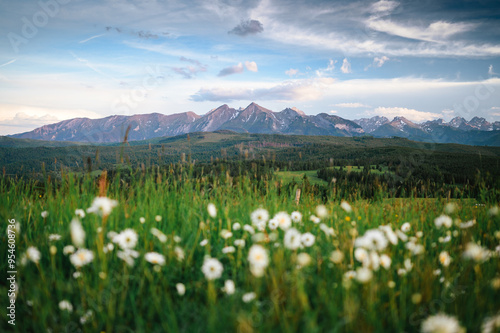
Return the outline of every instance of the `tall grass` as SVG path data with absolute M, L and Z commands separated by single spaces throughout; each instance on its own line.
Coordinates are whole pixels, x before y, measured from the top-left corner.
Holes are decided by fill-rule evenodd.
M 127 177 L 102 175 L 100 179 L 64 174 L 58 182 L 39 183 L 5 178 L 0 180 L 0 213 L 3 220 L 0 253 L 7 254 L 6 224 L 8 219 L 15 219 L 21 226 L 16 238 L 17 278 L 16 327 L 12 326 L 2 319 L 2 331 L 31 332 L 251 332 L 255 331 L 316 332 L 417 332 L 427 317 L 440 312 L 456 317 L 469 331 L 479 331 L 484 318 L 497 314 L 500 309 L 499 272 L 500 264 L 498 252 L 500 219 L 488 211 L 499 203 L 457 199 L 455 212 L 447 213 L 455 222 L 450 228 L 437 228 L 433 221 L 444 212 L 447 199 L 383 199 L 376 202 L 360 201 L 351 202 L 352 212 L 343 211 L 339 201 L 322 202 L 320 198 L 305 193 L 297 204 L 295 196 L 282 193 L 278 184 L 272 178 L 253 183 L 245 176 L 231 178 L 228 173 L 213 177 L 191 177 L 189 166 L 179 173 L 172 168 L 133 172 Z M 250 214 L 259 207 L 265 208 L 271 217 L 282 211 L 303 213 L 302 222 L 292 224 L 301 233 L 310 232 L 316 236 L 315 245 L 295 250 L 287 249 L 283 243 L 284 231 L 265 229 L 263 241 L 258 242 L 268 251 L 270 263 L 262 277 L 254 277 L 249 271 L 248 250 L 257 240 L 244 229 L 232 230 L 233 224 L 251 224 Z M 393 260 L 390 268 L 373 270 L 373 278 L 364 283 L 346 278 L 345 273 L 363 266 L 354 256 L 354 240 L 369 230 L 384 224 L 398 230 L 407 221 L 412 226 L 406 235 L 425 248 L 423 253 L 414 256 L 402 240 L 383 251 Z M 72 243 L 69 225 L 78 208 L 87 209 L 97 195 L 117 199 L 118 205 L 107 218 L 91 213 L 80 219 L 86 234 L 84 247 L 94 252 L 94 260 L 86 266 L 75 268 L 63 251 L 63 247 Z M 135 230 L 139 236 L 135 249 L 140 254 L 131 267 L 117 256 L 118 246 L 109 252 L 102 249 L 111 241 L 106 234 L 111 231 L 119 232 L 128 228 Z M 200 269 L 206 256 L 217 258 L 225 267 L 220 279 L 208 281 Z M 462 259 L 467 243 L 476 243 L 491 251 L 485 262 Z M 335 235 L 328 235 L 308 218 L 324 203 L 329 214 L 320 222 L 334 229 Z M 41 261 L 20 265 L 22 255 L 30 245 L 41 251 Z M 152 265 L 143 258 L 146 252 L 157 252 L 165 256 L 165 266 Z M 234 245 L 234 239 L 245 239 L 246 245 L 232 253 L 222 254 L 223 247 Z M 303 252 L 310 254 L 311 264 L 298 268 L 298 254 Z M 439 254 L 446 250 L 453 260 L 447 268 L 439 263 Z M 236 292 L 228 296 L 222 289 L 227 279 L 234 280 Z M 7 306 L 7 289 L 2 280 L 0 287 L 2 309 Z M 329 258 L 336 249 L 345 254 L 342 262 L 334 263 Z M 149 231 L 154 227 L 168 236 L 164 244 Z M 58 303 L 68 299 L 74 311 L 61 310 Z M 250 291 L 256 294 L 255 300 L 245 303 L 241 297 Z M 206 209 L 209 203 L 215 204 L 217 216 L 212 218 Z M 406 274 L 400 274 L 408 258 L 414 266 Z M 219 234 L 224 229 L 231 230 L 234 236 L 226 239 Z M 176 287 L 179 282 L 185 285 L 186 293 L 179 296 Z M 473 220 L 477 221 L 471 228 L 460 228 L 459 224 Z M 0 261 L 0 272 L 8 271 L 5 258 Z M 61 240 L 49 241 L 49 234 L 61 234 Z M 177 246 L 183 250 L 185 256 L 179 259 Z M 199 245 L 203 239 L 209 240 L 206 246 Z M 49 213 L 44 219 L 40 214 L 44 211 Z

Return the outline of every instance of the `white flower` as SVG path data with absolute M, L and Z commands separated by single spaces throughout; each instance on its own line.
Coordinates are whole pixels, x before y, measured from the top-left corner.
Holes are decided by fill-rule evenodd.
M 262 222 L 266 223 L 267 222 L 269 218 L 269 214 L 268 211 L 262 208 L 258 208 L 253 212 L 251 214 L 251 220 L 253 225 L 256 226 L 260 223 Z
M 156 252 L 149 252 L 144 255 L 144 259 L 150 263 L 152 264 L 156 264 L 161 266 L 165 265 L 165 258 L 163 255 Z
M 314 215 L 311 215 L 310 217 L 310 221 L 311 221 L 316 224 L 320 223 L 321 219 L 318 217 Z
M 376 250 L 380 251 L 385 249 L 388 245 L 388 241 L 385 236 L 383 232 L 377 229 L 371 229 L 367 230 L 363 236 L 356 239 L 355 242 L 355 247 L 363 247 L 370 250 Z
M 209 203 L 207 207 L 208 214 L 213 218 L 215 218 L 217 214 L 217 211 L 215 205 L 213 203 Z
M 227 295 L 231 295 L 234 294 L 235 290 L 235 285 L 233 281 L 234 280 L 226 280 L 222 289 Z
M 205 239 L 201 241 L 199 245 L 203 247 L 207 245 L 208 244 L 208 240 L 206 239 Z
M 233 224 L 232 227 L 233 230 L 236 231 L 241 229 L 241 227 L 240 223 L 237 222 Z
M 405 222 L 401 227 L 401 231 L 405 233 L 409 232 L 411 230 L 411 226 L 409 222 Z
M 494 333 L 499 331 L 500 329 L 500 313 L 492 317 L 486 317 L 483 321 L 481 328 L 481 333 Z
M 302 252 L 297 255 L 297 263 L 300 267 L 304 267 L 309 265 L 311 261 L 311 258 L 309 254 Z
M 326 224 L 322 223 L 319 226 L 320 229 L 324 232 L 326 236 L 335 236 L 335 232 L 333 228 L 332 227 L 328 227 Z
M 311 247 L 314 244 L 315 240 L 315 236 L 312 234 L 308 232 L 301 235 L 301 241 L 303 245 L 307 247 Z
M 82 209 L 76 209 L 75 211 L 75 215 L 80 218 L 84 218 L 86 215 L 84 210 Z
M 144 217 L 140 217 L 139 220 L 140 223 L 143 224 L 147 221 L 146 220 Z
M 61 239 L 61 235 L 57 234 L 50 234 L 48 237 L 49 241 L 57 241 Z
M 206 258 L 203 264 L 201 269 L 205 276 L 207 280 L 212 280 L 220 278 L 224 269 L 223 266 L 217 259 L 213 258 Z
M 439 261 L 444 267 L 448 267 L 451 262 L 451 258 L 448 253 L 447 251 L 444 251 L 439 254 Z
M 406 259 L 405 259 L 404 263 L 405 269 L 407 272 L 411 271 L 413 267 L 413 264 L 409 258 L 408 258 Z
M 162 220 L 162 216 L 160 215 L 156 215 L 155 217 L 155 221 L 158 222 L 160 222 Z
M 81 277 L 81 272 L 77 271 L 72 274 L 72 275 L 74 279 L 77 279 Z
M 48 211 L 42 211 L 41 213 L 41 217 L 45 219 L 49 214 Z
M 373 274 L 371 270 L 367 268 L 363 267 L 359 267 L 356 271 L 356 279 L 361 283 L 365 283 L 371 280 L 373 276 Z
M 38 263 L 41 258 L 41 254 L 39 250 L 35 247 L 31 246 L 27 248 L 26 254 L 26 258 L 36 264 L 38 264 Z
M 257 277 L 263 276 L 264 270 L 269 264 L 269 260 L 267 252 L 263 246 L 256 244 L 251 247 L 249 252 L 248 259 L 250 266 L 251 273 Z
M 234 253 L 235 251 L 235 247 L 231 246 L 227 246 L 222 249 L 222 253 L 226 254 L 230 253 Z
M 59 306 L 60 310 L 64 311 L 65 310 L 69 312 L 73 312 L 73 308 L 72 304 L 68 301 L 67 300 L 63 300 L 59 302 Z
M 444 209 L 447 214 L 451 214 L 457 209 L 457 205 L 455 203 L 451 202 L 445 205 Z
M 67 255 L 70 254 L 74 253 L 75 251 L 75 247 L 72 245 L 68 245 L 63 248 L 63 254 Z
M 464 223 L 460 223 L 459 227 L 462 229 L 466 229 L 471 227 L 475 225 L 476 224 L 476 220 L 471 220 L 469 221 Z
M 406 234 L 399 230 L 396 230 L 396 233 L 400 240 L 404 242 L 408 241 L 408 236 Z
M 224 239 L 228 239 L 232 237 L 233 235 L 231 231 L 224 229 L 222 231 L 221 229 L 220 236 Z
M 165 243 L 167 240 L 167 236 L 162 232 L 158 229 L 153 227 L 153 228 L 150 229 L 151 234 L 152 234 L 156 237 L 157 237 L 160 242 Z
M 398 242 L 398 238 L 389 225 L 382 225 L 378 228 L 384 231 L 386 237 L 389 241 L 391 243 L 396 246 Z
M 382 254 L 380 257 L 380 263 L 383 268 L 387 270 L 390 268 L 392 262 L 391 258 L 387 255 L 386 254 Z
M 330 258 L 331 261 L 336 264 L 340 264 L 343 261 L 344 257 L 344 256 L 343 252 L 339 250 L 336 250 L 331 253 Z
M 113 238 L 113 242 L 117 243 L 121 249 L 133 249 L 137 245 L 138 237 L 137 232 L 134 230 L 129 228 L 124 230 L 119 234 Z
M 369 257 L 369 255 L 367 251 L 363 248 L 356 248 L 356 250 L 354 252 L 354 256 L 356 260 L 362 263 L 368 259 Z
M 177 291 L 180 296 L 183 296 L 184 295 L 186 290 L 185 285 L 181 283 L 177 283 L 176 286 Z
M 117 257 L 123 260 L 128 265 L 132 267 L 135 264 L 134 259 L 139 257 L 139 253 L 137 251 L 130 249 L 125 249 L 125 250 L 117 252 Z
M 352 279 L 356 278 L 357 273 L 356 272 L 356 271 L 351 270 L 344 273 L 344 279 L 348 280 L 352 280 Z
M 345 202 L 347 201 L 342 201 L 340 205 L 342 209 L 348 213 L 352 212 L 352 208 L 349 203 Z
M 490 214 L 488 215 L 494 216 L 498 215 L 500 211 L 500 208 L 498 206 L 494 206 L 490 208 L 488 212 Z
M 253 292 L 248 292 L 250 293 L 245 293 L 242 297 L 243 302 L 248 303 L 255 299 L 256 298 L 256 294 Z
M 291 213 L 291 219 L 294 223 L 298 223 L 301 222 L 302 218 L 302 214 L 300 212 L 296 211 L 295 211 Z
M 273 218 L 274 219 L 269 220 L 268 225 L 270 230 L 275 230 L 277 229 L 279 225 L 277 220 Z
M 240 247 L 244 247 L 245 245 L 245 240 L 243 239 L 238 239 L 234 241 L 234 245 Z
M 108 216 L 111 212 L 113 208 L 117 206 L 117 201 L 115 200 L 110 199 L 106 197 L 96 197 L 93 201 L 91 207 L 87 208 L 87 213 L 93 213 L 98 214 L 104 216 Z
M 176 235 L 175 236 L 174 234 L 173 239 L 175 243 L 180 243 L 182 239 L 180 236 Z
M 178 261 L 183 261 L 185 257 L 185 255 L 184 251 L 181 247 L 177 246 L 174 249 L 175 254 Z
M 421 328 L 421 333 L 458 333 L 462 331 L 462 329 L 457 319 L 454 317 L 449 316 L 445 314 L 438 314 L 429 317 L 423 321 Z
M 434 222 L 437 228 L 441 228 L 441 226 L 446 226 L 444 227 L 449 228 L 451 227 L 453 222 L 451 218 L 449 216 L 442 214 L 442 215 L 435 219 Z
M 287 230 L 290 228 L 291 224 L 291 219 L 287 212 L 280 212 L 276 214 L 273 219 L 277 220 L 279 228 L 280 228 L 283 230 Z
M 316 214 L 320 219 L 324 219 L 324 218 L 328 217 L 328 212 L 327 208 L 323 205 L 318 205 L 316 208 Z
M 248 225 L 244 225 L 243 227 L 243 231 L 244 230 L 248 232 L 253 235 L 255 232 L 254 228 L 252 226 Z
M 488 260 L 489 256 L 489 251 L 478 245 L 474 243 L 470 242 L 466 245 L 466 248 L 463 254 L 463 258 L 466 259 L 471 259 L 479 263 Z
M 85 237 L 85 232 L 78 218 L 73 218 L 70 224 L 70 229 L 71 237 L 73 244 L 77 247 L 81 247 L 84 245 Z
M 89 321 L 93 314 L 92 310 L 88 310 L 81 318 L 80 316 L 80 323 L 83 324 L 87 323 Z
M 287 230 L 284 236 L 284 246 L 289 249 L 294 250 L 298 249 L 300 247 L 301 243 L 301 234 L 294 228 L 290 228 L 292 229 Z
M 80 249 L 70 256 L 70 262 L 77 268 L 81 267 L 88 264 L 93 261 L 94 257 L 94 255 L 92 251 L 85 249 L 81 248 L 83 249 Z

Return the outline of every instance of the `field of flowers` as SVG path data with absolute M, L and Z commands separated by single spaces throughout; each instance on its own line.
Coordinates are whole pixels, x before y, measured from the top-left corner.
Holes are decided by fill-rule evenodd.
M 63 175 L 61 181 L 41 185 L 28 181 L 0 180 L 0 213 L 2 217 L 1 263 L 2 277 L 8 270 L 7 254 L 14 253 L 17 267 L 16 295 L 16 326 L 9 325 L 5 310 L 9 303 L 6 279 L 0 283 L 2 318 L 0 330 L 18 332 L 298 332 L 498 332 L 500 328 L 500 219 L 498 203 L 471 200 L 421 199 L 392 199 L 350 202 L 331 200 L 326 202 L 308 195 L 289 197 L 280 193 L 272 180 L 254 184 L 242 177 L 236 183 L 228 176 L 214 179 L 190 177 L 188 172 L 175 176 L 167 171 L 138 173 L 132 180 L 125 181 L 119 177 L 94 179 Z M 15 253 L 9 246 L 8 239 L 15 239 Z

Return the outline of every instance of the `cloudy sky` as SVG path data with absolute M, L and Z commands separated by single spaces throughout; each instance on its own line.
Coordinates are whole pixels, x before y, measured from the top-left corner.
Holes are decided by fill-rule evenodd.
M 254 102 L 275 111 L 295 106 L 309 114 L 328 112 L 350 119 L 380 115 L 391 117 L 401 115 L 418 122 L 430 119 L 481 116 L 491 121 L 500 119 L 500 2 L 496 0 L 346 1 L 251 0 L 172 1 L 166 0 L 33 0 L 15 1 L 0 0 L 0 134 L 11 134 L 31 130 L 42 125 L 76 117 L 98 118 L 116 114 L 127 115 L 156 112 L 166 114 L 193 111 L 201 115 L 223 104 L 238 108 Z

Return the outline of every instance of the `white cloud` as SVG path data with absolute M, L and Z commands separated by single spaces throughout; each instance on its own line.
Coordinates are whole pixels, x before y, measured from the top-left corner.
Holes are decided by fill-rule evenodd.
M 496 75 L 498 74 L 494 72 L 494 70 L 493 65 L 489 65 L 488 72 L 488 74 L 491 76 Z
M 258 72 L 258 67 L 256 63 L 257 62 L 251 61 L 253 62 L 245 61 L 245 65 L 246 69 L 252 72 Z
M 321 68 L 317 70 L 316 71 L 316 75 L 319 77 L 323 77 L 328 74 L 332 72 L 335 68 L 335 65 L 337 61 L 330 58 L 328 64 L 326 68 Z
M 241 62 L 237 65 L 236 65 L 224 68 L 219 72 L 218 76 L 221 77 L 239 73 L 243 73 L 244 69 L 243 70 L 243 65 Z
M 330 113 L 335 114 L 337 114 L 339 112 L 335 110 L 330 110 Z
M 341 67 L 341 69 L 342 73 L 347 74 L 352 72 L 351 69 L 351 65 L 347 59 L 348 58 L 344 58 L 343 63 Z
M 401 116 L 415 122 L 420 122 L 441 117 L 441 115 L 435 113 L 420 111 L 414 109 L 410 109 L 402 107 L 376 107 L 373 111 L 367 112 L 371 115 L 377 115 L 384 116 L 388 118 L 393 118 L 399 116 Z
M 399 3 L 396 1 L 381 0 L 373 4 L 370 9 L 372 13 L 379 14 L 387 14 L 391 12 L 397 7 L 399 6 Z
M 299 72 L 299 70 L 297 69 L 290 68 L 289 70 L 285 71 L 285 74 L 291 77 L 292 76 L 294 76 L 298 74 Z
M 360 103 L 339 103 L 334 105 L 335 106 L 345 108 L 358 108 L 369 107 L 371 106 Z
M 373 66 L 379 68 L 383 66 L 385 62 L 390 60 L 387 56 L 383 56 L 381 57 L 375 57 L 373 62 Z

